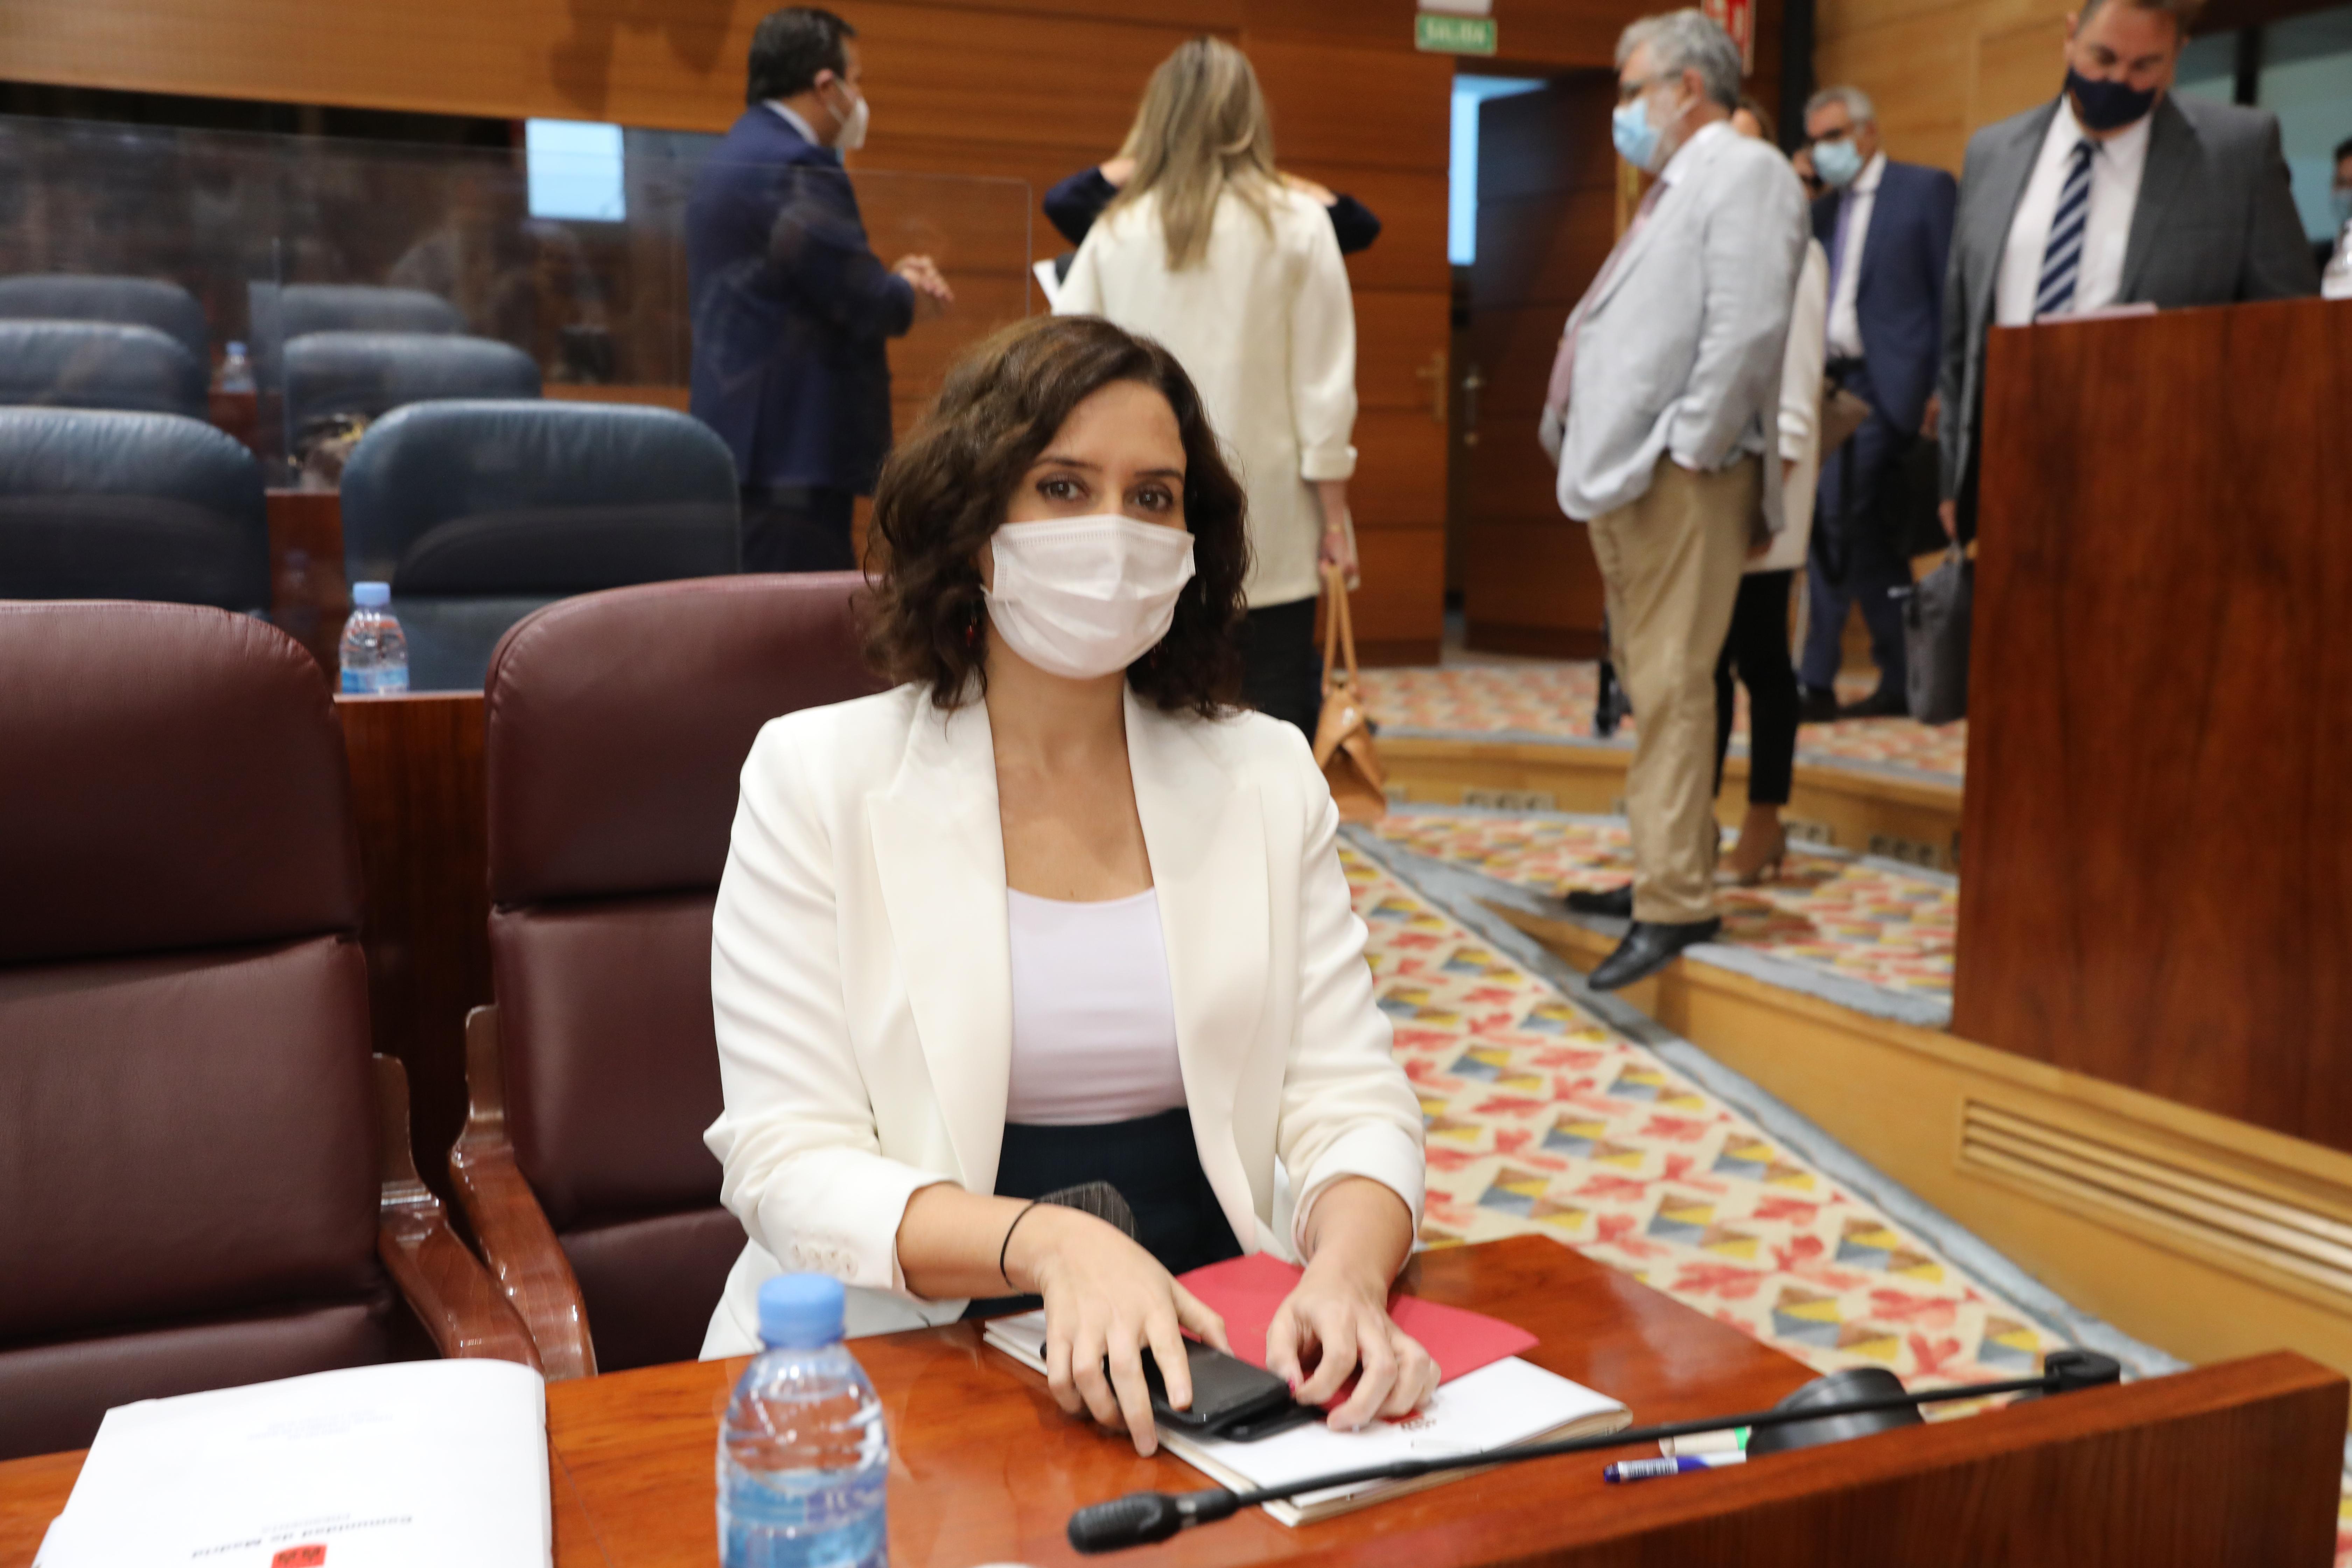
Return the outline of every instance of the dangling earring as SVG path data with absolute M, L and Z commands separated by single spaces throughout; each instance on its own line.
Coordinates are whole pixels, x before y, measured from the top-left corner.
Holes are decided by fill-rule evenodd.
M 976 602 L 971 606 L 964 632 L 964 642 L 967 649 L 976 648 L 982 611 L 980 604 Z

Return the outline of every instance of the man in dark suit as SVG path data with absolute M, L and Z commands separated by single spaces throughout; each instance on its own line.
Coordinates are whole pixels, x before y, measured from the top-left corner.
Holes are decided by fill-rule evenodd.
M 1802 718 L 1866 717 L 1906 712 L 1906 668 L 1901 608 L 1889 594 L 1911 582 L 1896 508 L 1897 466 L 1920 438 L 1934 389 L 1941 342 L 1939 313 L 1957 196 L 1957 184 L 1946 171 L 1893 161 L 1885 156 L 1871 100 L 1857 89 L 1841 86 L 1816 93 L 1806 108 L 1806 130 L 1814 169 L 1830 189 L 1812 207 L 1813 231 L 1829 258 L 1831 279 L 1825 367 L 1832 379 L 1871 406 L 1871 416 L 1822 466 L 1809 561 L 1808 632 L 1800 671 Z M 1880 683 L 1871 697 L 1841 710 L 1833 691 L 1849 605 L 1858 602 L 1869 630 Z
M 742 487 L 746 571 L 821 571 L 855 567 L 850 525 L 856 495 L 869 494 L 892 436 L 887 342 L 952 298 L 929 257 L 908 256 L 887 269 L 871 250 L 840 153 L 861 146 L 869 115 L 854 29 L 828 11 L 795 6 L 768 15 L 753 32 L 745 110 L 696 178 L 685 222 L 693 328 L 690 409 L 729 443 Z
M 1944 528 L 1960 538 L 1974 533 L 1986 341 L 1990 329 L 2137 302 L 2169 308 L 2312 295 L 2317 269 L 2293 199 L 2276 118 L 2267 111 L 2178 96 L 2168 91 L 2200 0 L 2086 0 L 2066 28 L 2064 89 L 2056 100 L 1979 131 L 1969 142 L 1943 318 L 1944 340 L 1939 388 Z

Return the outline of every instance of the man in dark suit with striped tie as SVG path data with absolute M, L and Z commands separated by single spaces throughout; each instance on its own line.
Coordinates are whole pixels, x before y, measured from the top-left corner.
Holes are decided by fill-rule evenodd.
M 1989 329 L 2145 301 L 2165 309 L 2310 295 L 2317 290 L 2316 268 L 2293 200 L 2276 117 L 2266 111 L 2177 96 L 2168 90 L 2200 0 L 2086 0 L 2067 26 L 2064 89 L 2055 101 L 1979 131 L 1968 147 L 1943 314 L 1944 342 L 1938 386 L 1945 530 L 1965 538 L 1973 531 L 1985 346 Z

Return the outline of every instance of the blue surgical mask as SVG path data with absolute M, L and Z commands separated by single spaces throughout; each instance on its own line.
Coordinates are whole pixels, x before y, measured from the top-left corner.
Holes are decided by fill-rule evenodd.
M 1858 148 L 1850 137 L 1843 137 L 1837 140 L 1816 142 L 1812 148 L 1814 169 L 1822 181 L 1832 188 L 1842 190 L 1850 185 L 1857 179 L 1864 165 Z
M 1634 100 L 1618 106 L 1612 116 L 1612 141 L 1617 151 L 1627 162 L 1647 173 L 1657 172 L 1662 140 L 1659 129 L 1649 120 L 1644 97 L 1637 96 Z
M 2331 189 L 2331 203 L 2336 230 L 2340 235 L 2347 224 L 2352 222 L 2352 188 L 2338 186 Z

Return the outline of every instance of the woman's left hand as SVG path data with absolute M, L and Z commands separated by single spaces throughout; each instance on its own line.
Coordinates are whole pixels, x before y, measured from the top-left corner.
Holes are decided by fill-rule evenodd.
M 1289 1381 L 1294 1397 L 1303 1404 L 1321 1405 L 1332 1398 L 1352 1374 L 1360 1373 L 1355 1390 L 1328 1418 L 1336 1430 L 1354 1430 L 1381 1416 L 1403 1416 L 1424 1404 L 1438 1385 L 1440 1371 L 1427 1351 L 1398 1328 L 1387 1311 L 1387 1280 L 1333 1258 L 1318 1258 L 1271 1320 L 1266 1341 L 1268 1369 Z M 1308 1351 L 1320 1352 L 1313 1374 L 1305 1374 L 1303 1362 Z

